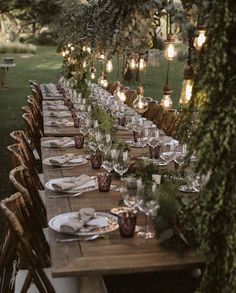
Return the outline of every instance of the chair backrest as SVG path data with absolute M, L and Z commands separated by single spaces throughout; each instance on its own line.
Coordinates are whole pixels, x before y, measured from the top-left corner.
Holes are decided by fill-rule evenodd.
M 26 130 L 32 142 L 33 146 L 34 147 L 35 147 L 41 159 L 41 137 L 43 136 L 33 119 L 33 115 L 30 113 L 24 113 L 22 116 L 25 123 Z
M 127 90 L 126 97 L 126 103 L 129 107 L 133 107 L 133 102 L 136 98 L 136 94 L 135 90 L 129 90 L 128 92 Z
M 27 168 L 23 166 L 20 166 L 15 168 L 10 172 L 9 177 L 10 181 L 14 187 L 16 191 L 21 192 L 27 205 L 32 212 L 36 222 L 37 222 L 39 226 L 43 228 L 47 227 L 47 223 L 46 210 L 44 203 L 42 200 L 38 191 L 34 184 L 33 178 L 31 177 Z
M 23 196 L 19 191 L 10 197 L 5 199 L 0 202 L 0 207 L 6 217 L 11 232 L 15 240 L 18 249 L 20 244 L 24 244 L 25 241 L 32 250 L 24 253 L 29 253 L 30 256 L 34 250 L 36 257 L 32 259 L 34 260 L 22 258 L 25 265 L 29 262 L 33 265 L 37 264 L 38 266 L 45 267 L 49 267 L 50 265 L 49 247 L 41 228 L 38 226 L 36 221 L 34 221 L 35 218 L 25 201 Z
M 1 201 L 0 207 L 9 225 L 10 231 L 12 235 L 17 246 L 17 252 L 29 272 L 30 281 L 32 278 L 38 290 L 43 293 L 51 292 L 55 292 L 52 286 L 45 273 L 42 268 L 51 264 L 49 258 L 46 262 L 44 243 L 41 243 L 40 238 L 35 239 L 35 234 L 32 230 L 32 227 L 29 213 L 25 204 L 24 199 L 21 193 L 15 193 L 10 197 Z M 26 292 L 29 286 L 29 279 L 27 274 L 26 280 L 27 286 L 24 292 Z
M 12 131 L 10 134 L 10 136 L 14 141 L 16 143 L 22 144 L 21 145 L 24 150 L 28 155 L 31 162 L 33 162 L 33 163 L 40 172 L 42 168 L 40 164 L 40 167 L 33 153 L 33 151 L 30 144 L 30 139 L 28 139 L 24 131 L 22 130 L 18 130 L 16 131 Z
M 13 167 L 14 168 L 19 166 L 23 166 L 27 167 L 33 179 L 34 184 L 36 189 L 42 190 L 45 188 L 44 187 L 40 180 L 37 170 L 36 166 L 34 164 L 30 159 L 30 157 L 24 150 L 24 149 L 19 142 L 18 144 L 14 144 L 7 147 L 8 151 L 9 151 Z

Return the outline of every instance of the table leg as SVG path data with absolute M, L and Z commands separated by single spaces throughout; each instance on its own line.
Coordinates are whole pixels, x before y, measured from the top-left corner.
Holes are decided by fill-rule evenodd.
M 85 276 L 83 277 L 79 277 L 79 293 L 107 293 L 107 290 L 102 276 L 88 276 L 90 277 Z

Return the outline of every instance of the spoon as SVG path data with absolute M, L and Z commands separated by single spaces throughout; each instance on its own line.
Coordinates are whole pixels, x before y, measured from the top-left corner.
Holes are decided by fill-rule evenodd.
M 76 241 L 89 241 L 97 239 L 100 235 L 98 234 L 97 234 L 83 238 L 81 237 L 74 238 L 60 239 L 56 239 L 56 242 L 63 243 L 71 242 Z

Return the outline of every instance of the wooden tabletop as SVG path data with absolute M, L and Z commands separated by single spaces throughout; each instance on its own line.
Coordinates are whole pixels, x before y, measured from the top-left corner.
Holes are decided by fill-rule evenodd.
M 54 96 L 50 94 L 47 90 L 47 86 L 43 84 L 41 84 L 40 87 L 43 98 L 43 100 L 52 100 L 50 101 L 59 100 L 64 100 L 64 96 L 62 95 Z
M 119 235 L 119 231 L 115 231 L 109 234 L 109 239 L 98 239 L 90 242 L 80 241 L 64 244 L 56 242 L 56 238 L 64 238 L 69 237 L 49 229 L 49 237 L 51 253 L 52 267 L 52 273 L 54 277 L 77 275 L 77 276 L 102 275 L 121 273 L 148 272 L 153 271 L 173 269 L 181 269 L 191 267 L 195 267 L 202 264 L 202 259 L 197 256 L 193 251 L 180 255 L 161 246 L 156 239 L 147 240 L 137 237 L 136 235 L 132 238 L 123 238 Z M 56 215 L 67 212 L 77 211 L 81 208 L 86 207 L 92 207 L 97 211 L 104 211 L 109 212 L 113 207 L 117 207 L 122 196 L 120 193 L 113 191 L 106 192 L 92 191 L 85 193 L 78 197 L 72 198 L 61 198 L 51 199 L 50 195 L 56 194 L 52 191 L 46 190 L 46 200 L 48 219 L 49 220 Z M 49 166 L 43 166 L 44 176 L 45 181 L 54 178 L 70 176 L 78 176 L 83 173 L 90 175 L 96 175 L 97 171 L 91 168 L 89 160 L 87 164 L 68 169 L 53 168 Z M 75 154 L 83 154 L 84 150 L 73 148 L 50 149 L 42 147 L 42 158 L 46 158 L 71 152 Z M 132 149 L 137 155 L 141 152 L 145 153 L 148 149 Z M 143 217 L 141 213 L 138 216 L 138 224 L 143 223 Z M 119 184 L 119 180 L 114 180 L 112 184 Z M 53 138 L 43 138 L 43 141 L 48 140 Z

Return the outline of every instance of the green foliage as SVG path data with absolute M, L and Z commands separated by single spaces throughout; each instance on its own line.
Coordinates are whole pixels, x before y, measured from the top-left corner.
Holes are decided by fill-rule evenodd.
M 192 204 L 192 211 L 199 220 L 198 230 L 201 247 L 206 256 L 206 268 L 200 288 L 200 292 L 206 292 L 227 293 L 236 292 L 236 220 L 236 190 L 235 186 L 236 178 L 236 89 L 235 85 L 236 79 L 236 48 L 236 43 L 234 35 L 236 27 L 236 6 L 233 0 L 220 1 L 214 0 L 211 4 L 207 17 L 208 21 L 207 42 L 199 54 L 196 80 L 193 92 L 194 96 L 187 110 L 184 127 L 189 129 L 188 136 L 189 153 L 188 158 L 194 153 L 198 159 L 196 166 L 196 172 L 209 175 L 209 179 L 204 191 L 196 197 Z
M 7 43 L 1 44 L 0 42 L 0 52 L 1 54 L 6 53 L 11 53 L 9 54 L 16 53 L 27 53 L 36 54 L 36 46 L 28 44 L 23 44 L 15 42 L 13 43 Z
M 92 109 L 92 114 L 93 120 L 98 120 L 99 124 L 99 128 L 100 132 L 104 134 L 108 134 L 110 133 L 112 137 L 112 141 L 115 142 L 115 128 L 114 126 L 115 122 L 113 117 L 109 115 L 106 111 L 101 108 L 97 106 L 93 106 Z

